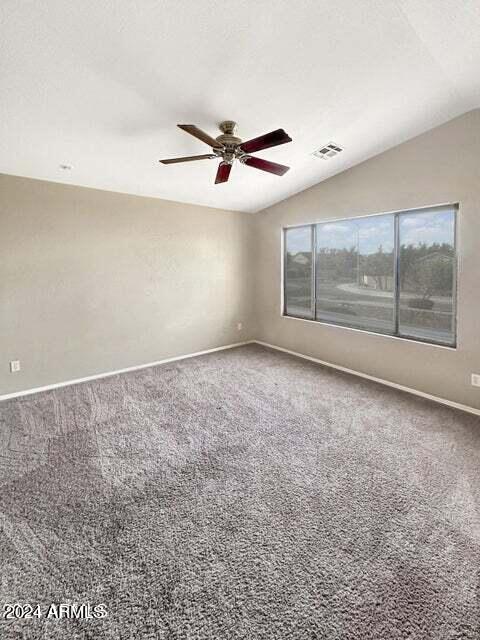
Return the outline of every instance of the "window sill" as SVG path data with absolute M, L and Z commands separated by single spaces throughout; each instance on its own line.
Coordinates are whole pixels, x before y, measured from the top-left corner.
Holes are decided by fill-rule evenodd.
M 450 351 L 456 351 L 458 344 L 454 345 L 449 345 L 421 340 L 421 339 L 396 336 L 384 333 L 370 331 L 366 329 L 362 329 L 345 326 L 343 325 L 330 323 L 319 320 L 315 320 L 288 315 L 284 313 L 280 313 L 281 317 L 286 319 L 307 322 L 312 324 L 330 327 L 337 329 L 356 332 L 382 338 L 391 339 L 404 342 L 417 344 L 429 347 L 433 347 L 442 349 L 446 349 Z

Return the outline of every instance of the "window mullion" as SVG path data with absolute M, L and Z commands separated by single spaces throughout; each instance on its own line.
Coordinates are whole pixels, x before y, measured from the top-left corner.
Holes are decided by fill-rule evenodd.
M 312 319 L 316 320 L 316 258 L 316 226 L 314 223 L 311 228 L 312 228 L 312 286 L 311 290 L 312 294 Z
M 283 264 L 282 263 L 283 286 L 283 306 L 282 313 L 287 316 L 287 266 L 288 262 L 287 255 L 287 230 L 285 227 L 282 232 L 283 234 L 283 254 L 282 258 Z
M 399 215 L 397 212 L 394 216 L 394 335 L 399 335 L 399 313 L 400 291 L 400 249 L 399 226 Z

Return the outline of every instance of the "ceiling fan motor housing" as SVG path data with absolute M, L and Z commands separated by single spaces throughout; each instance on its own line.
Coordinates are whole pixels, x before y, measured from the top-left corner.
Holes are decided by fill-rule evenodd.
M 219 127 L 222 132 L 222 134 L 215 139 L 224 147 L 224 151 L 222 154 L 224 162 L 232 163 L 238 155 L 235 150 L 242 141 L 242 139 L 234 135 L 237 129 L 237 122 L 227 120 L 220 123 Z

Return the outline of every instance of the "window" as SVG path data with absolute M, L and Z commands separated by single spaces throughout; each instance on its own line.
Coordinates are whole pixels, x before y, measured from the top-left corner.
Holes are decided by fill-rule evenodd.
M 434 208 L 341 220 L 284 229 L 284 315 L 451 346 L 455 346 L 455 287 L 456 273 L 455 238 L 456 206 L 444 206 Z
M 400 335 L 436 342 L 451 344 L 455 342 L 455 247 L 455 212 L 451 209 L 445 209 L 402 214 L 399 218 L 399 309 L 398 328 Z
M 326 322 L 375 331 L 393 333 L 395 327 L 393 286 L 394 282 L 394 216 L 388 215 L 362 218 L 339 222 L 318 224 L 316 232 L 317 241 L 316 264 L 316 303 L 317 319 Z
M 285 241 L 286 249 L 285 276 L 285 313 L 293 316 L 313 319 L 313 289 L 312 274 L 313 262 L 312 258 L 313 248 L 313 231 L 312 226 L 291 228 L 286 234 Z

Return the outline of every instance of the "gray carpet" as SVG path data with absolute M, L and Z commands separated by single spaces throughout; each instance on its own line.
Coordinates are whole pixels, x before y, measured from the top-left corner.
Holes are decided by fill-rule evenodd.
M 307 640 L 480 639 L 480 419 L 475 417 L 286 355 L 252 345 L 0 403 L 0 470 L 1 474 L 0 539 L 0 603 L 40 603 L 41 618 L 0 621 L 1 639 L 183 639 Z M 95 619 L 46 619 L 50 603 L 105 603 L 109 616 Z

